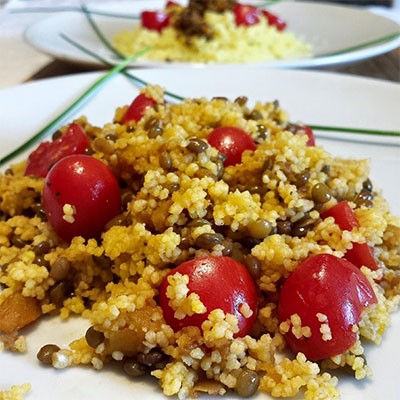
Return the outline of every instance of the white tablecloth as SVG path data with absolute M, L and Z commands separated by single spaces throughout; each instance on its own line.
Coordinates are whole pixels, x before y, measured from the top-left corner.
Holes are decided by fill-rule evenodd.
M 83 0 L 10 0 L 3 5 L 1 2 L 5 0 L 0 0 L 0 88 L 15 85 L 23 82 L 47 64 L 52 61 L 52 58 L 38 51 L 28 44 L 24 39 L 24 32 L 28 26 L 43 18 L 47 17 L 52 14 L 46 13 L 12 13 L 12 10 L 36 7 L 52 7 L 79 6 Z M 381 7 L 371 7 L 372 11 L 379 13 L 396 20 L 400 23 L 400 9 L 392 10 Z M 92 0 L 96 4 L 111 2 L 109 0 Z M 245 1 L 251 3 L 251 0 Z

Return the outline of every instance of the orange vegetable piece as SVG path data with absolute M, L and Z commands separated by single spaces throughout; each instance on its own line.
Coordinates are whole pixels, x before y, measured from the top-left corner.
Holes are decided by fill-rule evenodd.
M 0 332 L 8 334 L 17 331 L 38 319 L 42 314 L 40 304 L 36 299 L 24 296 L 20 293 L 16 292 L 7 297 L 4 302 L 0 306 Z

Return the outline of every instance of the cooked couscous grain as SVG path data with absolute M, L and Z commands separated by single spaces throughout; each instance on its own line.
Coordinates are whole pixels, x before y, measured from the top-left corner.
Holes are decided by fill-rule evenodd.
M 26 394 L 30 392 L 31 390 L 31 385 L 27 383 L 24 383 L 26 384 L 12 386 L 10 389 L 6 390 L 0 390 L 0 400 L 24 400 Z

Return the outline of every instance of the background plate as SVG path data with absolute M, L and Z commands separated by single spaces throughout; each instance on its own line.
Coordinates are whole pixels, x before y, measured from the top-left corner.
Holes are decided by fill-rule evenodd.
M 280 16 L 288 22 L 288 29 L 313 47 L 313 56 L 308 58 L 302 58 L 283 60 L 276 60 L 254 63 L 268 67 L 308 67 L 331 66 L 357 61 L 389 51 L 400 45 L 400 37 L 398 36 L 382 43 L 378 40 L 394 34 L 400 34 L 400 29 L 398 23 L 363 9 L 321 3 L 293 2 L 282 2 L 270 6 L 269 9 Z M 88 23 L 84 15 L 77 12 L 71 13 L 60 13 L 40 21 L 28 28 L 25 34 L 27 41 L 41 51 L 60 59 L 81 64 L 94 65 L 100 65 L 97 61 L 83 53 L 60 37 L 61 32 L 100 55 L 112 63 L 117 62 L 114 54 L 102 44 Z M 145 0 L 139 0 L 127 3 L 123 1 L 108 5 L 89 6 L 89 10 L 135 16 L 140 15 L 140 10 L 162 9 L 166 1 Z M 119 30 L 132 29 L 135 23 L 134 19 L 115 17 L 107 17 L 96 15 L 95 19 L 104 35 L 110 40 Z M 141 59 L 131 65 L 149 67 L 204 66 L 200 63 L 172 63 L 148 61 Z M 357 47 L 370 43 L 361 49 Z

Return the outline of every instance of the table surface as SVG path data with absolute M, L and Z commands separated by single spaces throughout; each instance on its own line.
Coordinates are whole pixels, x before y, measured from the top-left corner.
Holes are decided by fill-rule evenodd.
M 388 80 L 396 82 L 400 82 L 400 48 L 377 57 L 376 57 L 338 69 L 338 72 L 369 77 Z

